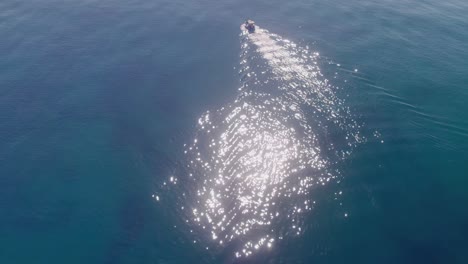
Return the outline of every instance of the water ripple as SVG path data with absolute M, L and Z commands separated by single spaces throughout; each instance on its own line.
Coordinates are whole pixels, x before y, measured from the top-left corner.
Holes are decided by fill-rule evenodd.
M 241 70 L 242 82 L 237 99 L 216 111 L 208 111 L 198 119 L 197 137 L 191 143 L 186 145 L 188 176 L 181 177 L 188 193 L 184 206 L 189 212 L 187 222 L 191 223 L 216 244 L 222 247 L 235 242 L 235 257 L 246 257 L 258 251 L 271 248 L 280 240 L 292 235 L 300 235 L 304 228 L 301 221 L 305 212 L 312 210 L 315 202 L 311 197 L 312 190 L 338 178 L 338 172 L 331 167 L 350 154 L 353 146 L 364 140 L 359 132 L 360 126 L 352 119 L 351 114 L 344 101 L 335 95 L 334 88 L 322 74 L 319 67 L 319 54 L 258 27 L 255 34 L 241 33 Z M 170 182 L 178 182 L 177 178 L 171 178 Z

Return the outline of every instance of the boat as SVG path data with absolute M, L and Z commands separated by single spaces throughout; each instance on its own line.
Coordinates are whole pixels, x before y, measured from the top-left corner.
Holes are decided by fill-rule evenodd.
M 247 19 L 241 26 L 242 29 L 248 31 L 250 33 L 254 33 L 255 31 L 256 25 L 255 27 L 255 22 L 253 20 Z

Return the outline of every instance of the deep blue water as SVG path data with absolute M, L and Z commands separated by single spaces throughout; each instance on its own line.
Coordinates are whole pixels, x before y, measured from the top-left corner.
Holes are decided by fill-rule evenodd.
M 0 263 L 345 263 L 468 263 L 468 90 L 468 2 L 460 0 L 425 1 L 343 1 L 221 1 L 111 0 L 2 0 L 0 6 Z M 248 91 L 269 93 L 268 98 L 284 98 L 287 103 L 298 90 L 285 91 L 277 88 L 309 81 L 303 75 L 285 79 L 280 65 L 269 60 L 266 44 L 240 36 L 239 25 L 248 16 L 266 30 L 321 55 L 302 64 L 310 66 L 317 62 L 332 91 L 321 98 L 311 93 L 312 107 L 302 106 L 305 124 L 311 124 L 320 159 L 328 164 L 322 169 L 310 164 L 302 175 L 280 170 L 279 176 L 288 179 L 330 173 L 330 183 L 311 186 L 304 195 L 293 200 L 278 197 L 278 210 L 288 210 L 294 203 L 315 201 L 313 208 L 300 216 L 295 223 L 302 230 L 299 235 L 291 234 L 289 218 L 280 214 L 268 228 L 276 239 L 273 246 L 236 259 L 235 253 L 253 234 L 242 235 L 221 245 L 185 210 L 196 206 L 196 192 L 211 183 L 203 183 L 205 168 L 191 169 L 186 166 L 198 153 L 183 154 L 193 140 L 203 136 L 204 130 L 196 125 L 207 110 L 220 120 L 239 104 L 251 103 L 260 115 L 265 115 L 256 96 L 244 97 L 238 88 L 248 86 Z M 277 144 L 292 137 L 279 125 L 263 131 Z M 342 102 L 343 119 L 333 126 L 327 107 L 330 102 Z M 268 82 L 263 87 L 247 74 L 246 67 Z M 269 166 L 280 164 L 286 156 L 270 149 L 274 158 Z M 288 110 L 275 112 L 271 120 L 288 120 Z M 304 136 L 286 146 L 307 146 Z M 174 174 L 179 181 L 175 187 L 164 186 Z M 364 139 L 354 143 L 344 137 L 358 134 Z M 221 120 L 213 138 L 226 129 Z M 281 59 L 289 59 L 297 49 L 290 49 Z M 345 158 L 336 157 L 339 151 L 349 151 Z M 269 162 L 268 149 L 260 162 Z M 275 39 L 272 47 L 286 47 Z M 189 173 L 197 174 L 195 180 L 188 180 Z M 204 157 L 211 155 L 207 149 L 201 149 Z M 271 123 L 268 118 L 257 130 Z M 267 139 L 257 146 L 269 145 Z M 285 66 L 296 66 L 294 60 Z

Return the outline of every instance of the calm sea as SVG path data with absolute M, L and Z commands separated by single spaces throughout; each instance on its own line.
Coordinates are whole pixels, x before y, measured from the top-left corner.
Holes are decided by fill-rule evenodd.
M 468 263 L 468 2 L 463 0 L 434 1 L 380 0 L 215 1 L 211 0 L 1 0 L 0 5 L 0 263 L 381 263 Z M 255 34 L 245 34 L 238 27 L 247 18 L 254 19 L 259 26 Z

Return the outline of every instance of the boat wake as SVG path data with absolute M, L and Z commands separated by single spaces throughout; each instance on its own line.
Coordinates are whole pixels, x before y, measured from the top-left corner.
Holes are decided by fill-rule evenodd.
M 311 194 L 315 188 L 319 188 L 339 176 L 333 165 L 349 155 L 354 145 L 361 141 L 359 129 L 344 101 L 336 96 L 334 89 L 322 75 L 319 66 L 320 57 L 318 53 L 310 51 L 308 47 L 303 48 L 290 41 L 257 26 L 256 33 L 241 32 L 241 85 L 237 98 L 231 103 L 215 111 L 208 111 L 199 118 L 196 136 L 192 143 L 185 145 L 188 174 L 181 183 L 187 186 L 185 195 L 184 208 L 189 211 L 187 221 L 202 234 L 206 234 L 214 243 L 223 247 L 230 245 L 236 257 L 245 257 L 263 249 L 271 248 L 280 240 L 288 236 L 301 234 L 303 230 L 302 221 L 304 214 L 313 209 L 314 205 Z

